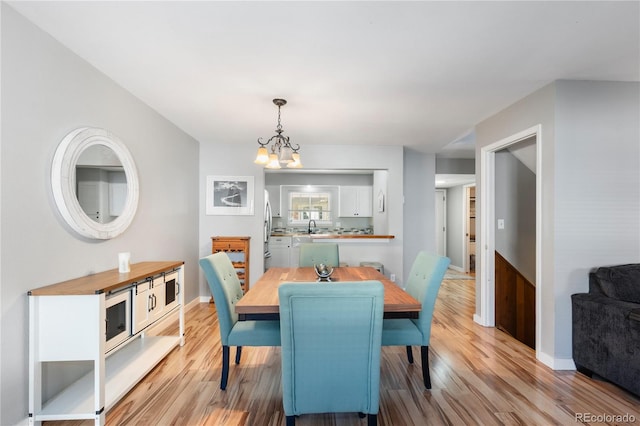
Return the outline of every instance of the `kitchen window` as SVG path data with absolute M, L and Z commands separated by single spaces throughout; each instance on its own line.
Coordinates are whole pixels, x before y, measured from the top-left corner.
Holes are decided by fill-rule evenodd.
M 331 224 L 331 192 L 293 192 L 289 192 L 288 217 L 288 222 L 293 225 L 307 224 L 311 220 L 315 220 L 317 225 L 322 224 Z

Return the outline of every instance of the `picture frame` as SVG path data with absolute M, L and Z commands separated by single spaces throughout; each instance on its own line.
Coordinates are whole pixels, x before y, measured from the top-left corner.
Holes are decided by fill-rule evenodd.
M 254 176 L 207 176 L 206 181 L 206 215 L 254 215 Z

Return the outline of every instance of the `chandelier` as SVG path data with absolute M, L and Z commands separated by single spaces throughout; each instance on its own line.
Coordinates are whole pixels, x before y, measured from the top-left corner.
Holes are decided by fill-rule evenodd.
M 284 165 L 289 168 L 302 168 L 299 152 L 300 146 L 296 144 L 295 149 L 291 144 L 288 136 L 282 136 L 283 131 L 281 121 L 280 109 L 288 102 L 283 99 L 273 99 L 273 103 L 278 107 L 278 118 L 276 134 L 263 143 L 262 138 L 258 138 L 259 147 L 255 161 L 256 164 L 263 164 L 266 168 L 273 169 L 280 169 Z M 271 142 L 271 154 L 268 153 L 267 147 Z

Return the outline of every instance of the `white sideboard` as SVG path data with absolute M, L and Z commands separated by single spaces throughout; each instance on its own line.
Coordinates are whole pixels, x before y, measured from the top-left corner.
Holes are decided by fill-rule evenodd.
M 82 419 L 93 419 L 96 425 L 104 425 L 105 414 L 170 352 L 176 347 L 184 345 L 184 302 L 183 298 L 184 261 L 158 261 L 133 264 L 129 273 L 120 273 L 115 269 L 35 289 L 29 292 L 29 424 L 38 425 L 43 421 Z M 158 288 L 165 288 L 165 276 L 172 290 L 167 292 L 165 304 L 164 293 L 158 292 L 148 298 L 150 312 L 159 303 L 163 305 L 162 315 L 150 315 L 150 320 L 144 323 L 128 324 L 128 336 L 115 347 L 106 351 L 106 308 L 109 294 L 129 291 L 130 297 L 126 309 L 133 309 L 136 289 L 156 282 Z M 88 361 L 94 365 L 91 371 L 53 397 L 43 402 L 43 367 L 45 363 L 53 363 L 54 368 L 65 368 L 65 361 Z M 150 330 L 168 320 L 175 319 L 177 314 L 179 321 L 179 332 L 175 335 L 155 335 Z M 127 321 L 134 321 L 130 311 L 127 316 Z

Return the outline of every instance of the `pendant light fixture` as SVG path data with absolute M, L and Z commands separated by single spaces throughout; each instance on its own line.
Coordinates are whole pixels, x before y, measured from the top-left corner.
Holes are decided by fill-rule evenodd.
M 275 169 L 279 169 L 284 165 L 289 168 L 302 168 L 299 152 L 300 146 L 296 144 L 295 149 L 291 144 L 288 136 L 282 136 L 283 131 L 281 123 L 281 107 L 285 105 L 287 101 L 283 99 L 273 99 L 273 103 L 278 107 L 278 119 L 277 123 L 276 134 L 263 143 L 262 138 L 258 138 L 259 147 L 255 161 L 256 164 L 263 164 L 266 168 Z M 272 142 L 270 154 L 267 148 Z

